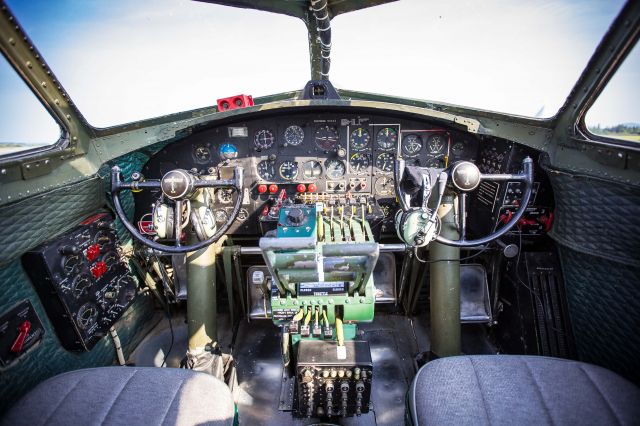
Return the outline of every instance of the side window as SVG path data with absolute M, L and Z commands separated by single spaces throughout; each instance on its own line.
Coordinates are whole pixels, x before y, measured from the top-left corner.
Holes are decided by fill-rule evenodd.
M 59 139 L 61 131 L 57 123 L 25 83 L 10 65 L 4 56 L 0 55 L 0 156 L 4 156 L 12 153 L 55 144 Z
M 601 136 L 640 143 L 640 104 L 638 100 L 640 96 L 640 43 L 638 43 L 630 53 L 586 114 L 585 123 L 589 132 L 597 136 Z

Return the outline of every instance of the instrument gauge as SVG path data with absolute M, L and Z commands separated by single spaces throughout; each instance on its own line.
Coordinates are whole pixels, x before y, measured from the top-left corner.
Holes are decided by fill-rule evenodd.
M 298 165 L 295 161 L 287 160 L 280 164 L 278 171 L 281 177 L 286 180 L 292 180 L 296 178 L 298 174 Z
M 355 153 L 351 155 L 349 162 L 350 166 L 352 172 L 358 174 L 362 174 L 366 173 L 368 168 L 370 164 L 369 156 L 365 154 L 361 153 Z
M 220 202 L 224 204 L 228 204 L 232 202 L 233 198 L 233 191 L 230 189 L 218 189 L 217 192 L 217 197 Z
M 332 180 L 339 179 L 343 177 L 346 171 L 345 165 L 342 161 L 338 160 L 329 160 L 326 164 L 326 174 L 327 178 Z
M 268 149 L 274 144 L 275 140 L 274 136 L 272 131 L 267 129 L 263 129 L 256 132 L 254 136 L 254 146 L 257 151 Z
M 119 257 L 116 252 L 110 251 L 103 256 L 102 261 L 105 262 L 105 263 L 107 267 L 109 271 L 119 263 Z
M 94 304 L 90 303 L 86 303 L 80 307 L 76 315 L 77 325 L 82 329 L 86 330 L 92 327 L 96 321 L 98 314 L 97 308 Z
M 387 176 L 381 176 L 375 181 L 374 187 L 376 194 L 386 196 L 394 194 L 395 190 L 394 183 L 394 179 Z
M 339 137 L 338 131 L 335 127 L 326 125 L 318 128 L 315 135 L 315 142 L 318 147 L 323 150 L 328 151 L 332 150 L 336 147 Z
M 68 275 L 76 271 L 77 268 L 81 265 L 82 261 L 79 255 L 68 255 L 63 258 L 62 266 L 65 273 Z
M 386 150 L 390 150 L 395 148 L 398 138 L 398 134 L 396 129 L 391 127 L 385 127 L 378 131 L 376 138 L 376 142 L 379 148 Z
M 113 240 L 113 234 L 110 232 L 105 230 L 101 230 L 97 232 L 95 237 L 94 242 L 100 245 L 101 246 L 109 245 Z
M 208 163 L 211 157 L 211 153 L 209 149 L 205 146 L 198 146 L 194 148 L 194 156 L 196 160 L 197 161 L 201 163 Z
M 296 125 L 292 125 L 287 127 L 284 133 L 284 137 L 285 141 L 288 145 L 297 146 L 301 144 L 304 140 L 305 135 L 304 131 L 301 126 Z
M 72 283 L 71 289 L 74 297 L 79 299 L 83 295 L 88 293 L 88 290 L 91 286 L 91 280 L 88 275 L 83 273 L 75 277 Z
M 362 127 L 358 127 L 350 133 L 350 146 L 352 149 L 357 151 L 366 149 L 368 147 L 370 140 L 370 135 L 368 131 Z
M 214 211 L 214 216 L 216 223 L 226 223 L 228 220 L 228 215 L 226 211 L 222 209 Z
M 465 144 L 462 142 L 456 142 L 451 148 L 451 154 L 454 156 L 459 157 L 463 155 L 465 151 Z
M 316 179 L 321 176 L 323 171 L 322 166 L 320 162 L 315 160 L 311 160 L 304 163 L 302 167 L 302 172 L 305 179 Z
M 236 146 L 232 144 L 226 143 L 222 145 L 221 145 L 219 150 L 220 156 L 221 158 L 226 160 L 233 159 L 237 158 L 238 154 L 238 150 Z
M 402 143 L 402 151 L 405 156 L 412 157 L 418 155 L 419 151 L 422 149 L 423 143 L 422 139 L 419 135 L 415 134 L 408 134 L 403 138 Z
M 445 136 L 441 134 L 433 134 L 428 138 L 427 143 L 427 149 L 429 153 L 434 154 L 439 154 L 444 152 L 447 144 L 447 140 Z
M 259 162 L 257 166 L 257 171 L 260 178 L 267 181 L 273 180 L 275 176 L 275 166 L 273 162 L 268 160 L 264 160 Z
M 238 213 L 236 219 L 236 220 L 240 221 L 244 221 L 249 218 L 249 213 L 246 209 L 242 208 L 241 208 Z
M 375 166 L 380 170 L 384 172 L 389 172 L 393 171 L 394 167 L 394 157 L 392 153 L 388 152 L 383 152 L 377 156 L 375 162 Z

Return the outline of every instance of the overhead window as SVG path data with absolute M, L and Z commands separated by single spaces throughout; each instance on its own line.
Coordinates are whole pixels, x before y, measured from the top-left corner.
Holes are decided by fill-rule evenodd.
M 58 124 L 40 102 L 29 88 L 13 69 L 4 57 L 0 55 L 0 115 L 0 157 L 17 152 L 52 145 L 58 141 L 61 132 Z
M 640 107 L 638 100 L 640 92 L 640 45 L 637 44 L 609 82 L 587 113 L 585 119 L 588 130 L 594 135 L 640 143 Z

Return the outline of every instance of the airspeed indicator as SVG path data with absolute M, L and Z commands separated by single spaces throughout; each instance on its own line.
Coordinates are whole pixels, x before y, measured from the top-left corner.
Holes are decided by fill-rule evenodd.
M 394 167 L 394 158 L 392 154 L 388 152 L 385 152 L 378 155 L 375 162 L 375 166 L 380 170 L 384 172 L 389 172 L 393 171 Z

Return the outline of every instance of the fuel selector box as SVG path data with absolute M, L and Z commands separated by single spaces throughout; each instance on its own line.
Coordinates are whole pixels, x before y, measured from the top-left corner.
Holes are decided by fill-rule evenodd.
M 46 242 L 25 254 L 22 258 L 24 269 L 29 275 L 62 344 L 66 349 L 74 351 L 88 351 L 107 333 L 109 329 L 122 315 L 132 302 L 136 295 L 136 282 L 122 257 L 120 246 L 112 217 L 105 212 L 89 218 L 70 231 L 53 240 Z

